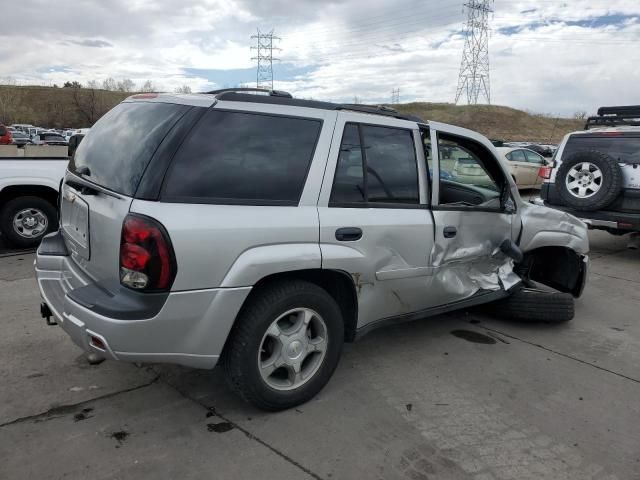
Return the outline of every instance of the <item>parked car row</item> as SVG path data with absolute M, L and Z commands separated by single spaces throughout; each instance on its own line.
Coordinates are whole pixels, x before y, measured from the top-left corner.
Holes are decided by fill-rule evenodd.
M 527 142 L 505 142 L 502 146 L 506 147 L 517 148 L 525 148 L 533 151 L 546 158 L 551 158 L 557 149 L 557 145 L 545 144 L 538 144 Z
M 10 126 L 4 126 L 0 124 L 4 133 L 0 137 L 0 144 L 12 144 L 22 146 L 27 144 L 46 145 L 67 145 L 71 137 L 78 134 L 86 134 L 89 128 L 71 129 L 48 129 L 27 124 L 14 124 Z

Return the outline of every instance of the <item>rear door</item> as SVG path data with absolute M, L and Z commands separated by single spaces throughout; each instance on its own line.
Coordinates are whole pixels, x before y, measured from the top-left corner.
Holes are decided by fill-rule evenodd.
M 173 104 L 149 102 L 124 102 L 115 107 L 98 121 L 77 149 L 69 164 L 69 169 L 62 188 L 61 210 L 60 215 L 62 232 L 73 259 L 94 280 L 119 280 L 119 249 L 122 224 L 141 179 L 154 153 L 168 133 L 191 107 Z
M 338 117 L 318 205 L 320 224 L 320 242 L 323 268 L 343 271 L 351 276 L 356 284 L 359 300 L 358 325 L 362 326 L 373 321 L 417 311 L 432 305 L 433 301 L 429 287 L 431 280 L 429 256 L 433 246 L 433 222 L 427 207 L 427 189 L 424 156 L 420 143 L 419 133 L 416 123 L 375 116 L 363 123 L 363 115 L 341 112 Z
M 493 152 L 489 142 L 481 136 L 463 129 L 430 122 L 431 129 L 428 148 L 434 153 L 429 157 L 429 169 L 434 171 L 431 202 L 435 228 L 435 244 L 429 261 L 434 273 L 434 280 L 431 286 L 432 294 L 437 294 L 438 303 L 447 304 L 463 300 L 480 293 L 500 290 L 514 285 L 520 280 L 512 271 L 513 261 L 501 253 L 499 248 L 504 239 L 511 239 L 518 232 L 512 232 L 513 214 L 513 200 L 502 202 L 501 197 L 510 198 L 507 173 Z M 443 166 L 447 166 L 447 160 L 439 153 L 448 150 L 449 155 L 468 158 L 482 171 L 482 175 L 446 178 L 438 174 Z

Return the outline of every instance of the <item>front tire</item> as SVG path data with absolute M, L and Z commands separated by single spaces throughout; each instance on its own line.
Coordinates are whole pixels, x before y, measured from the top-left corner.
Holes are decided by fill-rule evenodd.
M 3 235 L 11 245 L 20 248 L 30 248 L 38 246 L 43 237 L 57 228 L 57 213 L 55 207 L 45 199 L 35 196 L 24 196 L 9 200 L 0 212 L 0 229 Z
M 338 364 L 344 340 L 344 326 L 341 311 L 335 300 L 323 289 L 312 283 L 299 280 L 293 280 L 271 284 L 252 294 L 238 316 L 222 356 L 222 364 L 229 387 L 250 403 L 264 410 L 275 411 L 294 407 L 311 399 L 326 385 Z
M 485 312 L 500 318 L 524 322 L 563 323 L 572 320 L 574 316 L 574 299 L 572 295 L 567 293 L 541 290 L 533 287 L 524 287 L 506 298 L 486 305 Z

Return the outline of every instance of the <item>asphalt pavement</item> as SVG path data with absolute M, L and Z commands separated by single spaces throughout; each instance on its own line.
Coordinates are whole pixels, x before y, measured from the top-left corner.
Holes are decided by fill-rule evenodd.
M 347 346 L 334 377 L 317 398 L 298 408 L 274 414 L 258 411 L 229 393 L 219 370 L 201 371 L 166 365 L 139 366 L 108 361 L 92 367 L 59 327 L 48 327 L 40 317 L 38 294 L 33 274 L 33 254 L 11 254 L 0 257 L 0 302 L 3 330 L 0 340 L 0 479 L 177 479 L 482 479 L 640 479 L 640 252 L 626 249 L 626 239 L 592 231 L 592 269 L 584 296 L 576 302 L 576 319 L 564 325 L 522 324 L 494 319 L 474 312 L 459 312 L 374 331 L 355 344 Z

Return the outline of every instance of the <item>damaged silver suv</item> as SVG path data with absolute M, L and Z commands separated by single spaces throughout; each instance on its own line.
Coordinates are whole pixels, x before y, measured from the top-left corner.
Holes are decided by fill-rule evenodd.
M 581 295 L 586 275 L 588 244 L 586 225 L 569 214 L 522 202 L 512 179 L 488 139 L 469 130 L 401 115 L 392 109 L 299 100 L 284 92 L 223 91 L 192 95 L 136 94 L 107 113 L 90 131 L 71 159 L 61 188 L 59 232 L 46 236 L 37 252 L 36 272 L 43 303 L 40 310 L 49 323 L 58 323 L 82 349 L 109 359 L 133 362 L 167 362 L 208 369 L 221 362 L 231 388 L 261 409 L 278 410 L 306 402 L 321 390 L 336 368 L 343 346 L 372 328 L 497 301 L 501 313 L 536 320 L 564 321 L 573 317 L 573 298 Z M 555 290 L 537 290 L 535 282 L 548 285 Z M 455 175 L 462 163 L 467 174 Z

